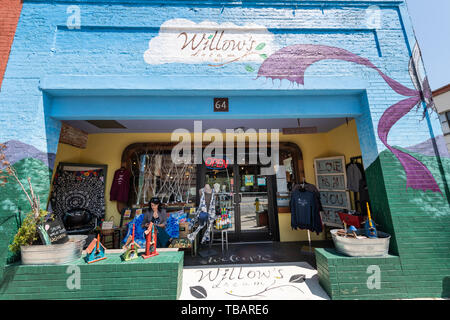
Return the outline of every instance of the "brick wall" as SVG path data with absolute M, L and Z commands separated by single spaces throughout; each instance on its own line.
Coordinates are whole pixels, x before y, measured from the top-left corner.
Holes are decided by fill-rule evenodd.
M 34 299 L 81 300 L 141 300 L 145 299 L 152 300 L 175 300 L 180 296 L 181 290 L 184 252 L 160 252 L 158 256 L 147 259 L 138 258 L 127 262 L 122 262 L 119 254 L 107 254 L 107 259 L 90 264 L 86 263 L 83 257 L 77 261 L 63 265 L 50 266 L 26 265 L 14 264 L 6 266 L 4 277 L 0 284 L 0 299 L 9 300 Z M 75 286 L 74 278 L 78 273 L 80 277 L 79 288 Z M 80 267 L 77 271 L 68 267 Z
M 6 68 L 11 47 L 14 37 L 22 6 L 22 0 L 0 0 L 0 89 L 3 80 L 3 76 Z
M 397 299 L 411 297 L 415 297 L 408 291 L 406 277 L 401 268 L 399 257 L 394 256 L 380 257 L 375 258 L 349 257 L 338 253 L 333 249 L 315 249 L 316 253 L 317 269 L 321 286 L 326 290 L 330 297 L 335 300 L 368 299 L 368 300 L 383 299 Z M 379 267 L 379 288 L 368 278 L 374 275 L 373 269 L 369 268 L 372 266 Z M 369 279 L 369 286 L 367 283 Z

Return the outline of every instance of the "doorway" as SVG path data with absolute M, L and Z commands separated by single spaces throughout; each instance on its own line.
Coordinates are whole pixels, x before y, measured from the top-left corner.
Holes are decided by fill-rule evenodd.
M 230 217 L 231 223 L 229 230 L 229 241 L 236 242 L 277 241 L 277 232 L 278 228 L 276 216 L 276 205 L 274 175 L 268 175 L 262 164 L 234 164 L 219 167 L 213 166 L 208 161 L 201 166 L 198 171 L 199 188 L 207 184 L 215 189 L 216 199 L 216 212 L 226 214 Z

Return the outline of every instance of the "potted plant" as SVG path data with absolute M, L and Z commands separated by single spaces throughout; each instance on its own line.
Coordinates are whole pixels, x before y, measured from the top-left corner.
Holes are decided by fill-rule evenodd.
M 30 177 L 27 178 L 29 191 L 26 190 L 17 173 L 13 166 L 7 160 L 5 154 L 6 145 L 0 143 L 0 159 L 1 163 L 0 170 L 0 186 L 4 186 L 8 181 L 8 177 L 14 179 L 19 185 L 26 197 L 30 206 L 31 211 L 26 216 L 14 237 L 13 241 L 9 247 L 10 251 L 17 254 L 20 252 L 23 264 L 55 264 L 64 263 L 79 258 L 85 241 L 84 237 L 67 237 L 63 226 L 58 234 L 63 234 L 59 244 L 52 244 L 52 240 L 49 235 L 50 229 L 56 219 L 52 214 L 40 208 L 40 197 L 34 192 Z

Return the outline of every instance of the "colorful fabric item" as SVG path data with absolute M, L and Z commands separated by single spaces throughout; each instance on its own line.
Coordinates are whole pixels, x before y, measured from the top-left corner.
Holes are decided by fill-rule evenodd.
M 120 168 L 115 173 L 110 192 L 110 201 L 128 202 L 129 193 L 130 185 L 130 178 L 131 174 L 126 168 Z
M 205 194 L 204 189 L 201 189 L 201 197 L 199 206 L 195 216 L 190 222 L 189 226 L 192 231 L 194 225 L 198 223 L 198 228 L 187 236 L 190 241 L 194 240 L 198 232 L 206 226 L 206 230 L 202 238 L 201 242 L 202 244 L 206 243 L 210 241 L 210 235 L 212 226 L 213 227 L 216 216 L 215 211 L 215 192 L 213 188 L 212 192 L 209 207 L 209 211 L 205 198 Z M 205 223 L 200 222 L 200 215 L 203 211 L 208 213 L 208 218 Z
M 129 237 L 132 236 L 133 227 L 133 223 L 135 226 L 135 241 L 141 248 L 145 248 L 146 242 L 145 234 L 144 233 L 145 229 L 142 226 L 143 219 L 145 214 L 141 214 L 137 216 L 127 224 L 128 228 L 126 236 L 122 239 L 124 240 L 122 242 L 124 246 L 126 242 Z
M 185 212 L 183 211 L 177 211 L 179 212 L 172 213 L 169 217 L 166 224 L 166 231 L 171 238 L 179 238 L 179 223 L 185 221 L 187 216 Z
M 103 218 L 105 213 L 104 184 L 103 170 L 81 171 L 71 171 L 59 170 L 55 175 L 50 202 L 53 213 L 63 218 L 68 211 L 75 210 L 86 210 L 99 219 Z

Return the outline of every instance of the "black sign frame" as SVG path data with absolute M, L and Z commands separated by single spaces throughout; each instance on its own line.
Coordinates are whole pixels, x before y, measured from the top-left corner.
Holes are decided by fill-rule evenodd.
M 227 98 L 214 98 L 214 103 L 213 108 L 214 112 L 229 112 L 229 99 Z

